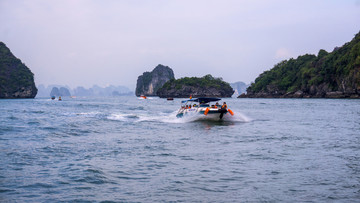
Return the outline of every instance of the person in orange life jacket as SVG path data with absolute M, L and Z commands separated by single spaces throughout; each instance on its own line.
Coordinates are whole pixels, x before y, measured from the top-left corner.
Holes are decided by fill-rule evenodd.
M 227 109 L 227 105 L 225 101 L 221 107 L 221 109 L 225 109 L 226 110 Z

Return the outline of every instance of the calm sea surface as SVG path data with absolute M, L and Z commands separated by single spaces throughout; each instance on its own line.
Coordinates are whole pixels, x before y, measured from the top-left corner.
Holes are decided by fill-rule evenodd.
M 196 121 L 190 118 L 177 119 L 175 116 L 181 100 L 169 101 L 157 98 L 142 100 L 135 97 L 120 97 L 118 98 L 66 98 L 62 101 L 53 101 L 47 99 L 0 100 L 0 202 L 162 202 L 166 201 L 191 202 L 301 202 L 305 201 L 320 202 L 360 202 L 360 100 L 300 99 L 224 99 L 236 115 L 224 122 Z

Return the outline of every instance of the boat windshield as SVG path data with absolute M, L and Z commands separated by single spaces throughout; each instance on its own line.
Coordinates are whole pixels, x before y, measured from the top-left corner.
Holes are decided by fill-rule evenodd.
M 204 107 L 208 107 L 210 106 L 210 102 L 216 102 L 222 100 L 218 98 L 208 98 L 202 97 L 204 98 L 198 98 L 186 100 L 182 101 L 182 105 L 181 105 L 182 107 L 193 106 L 193 105 L 193 103 L 195 103 L 194 105 L 197 106 Z

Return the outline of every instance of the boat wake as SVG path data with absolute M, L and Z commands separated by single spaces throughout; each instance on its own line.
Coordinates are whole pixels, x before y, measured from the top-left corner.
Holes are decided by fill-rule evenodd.
M 231 122 L 236 123 L 238 122 L 243 123 L 250 122 L 253 120 L 243 114 L 237 112 L 234 116 L 232 116 L 228 114 L 226 115 L 221 119 L 216 115 L 215 117 L 211 117 L 211 115 L 204 116 L 204 115 L 194 113 L 193 115 L 185 115 L 181 118 L 176 118 L 179 120 L 183 120 L 185 123 L 190 122 L 202 121 L 219 122 Z
M 188 114 L 180 118 L 176 118 L 177 111 L 169 113 L 161 112 L 157 115 L 152 115 L 146 112 L 130 113 L 113 113 L 106 117 L 109 120 L 119 121 L 126 122 L 151 122 L 174 123 L 187 123 L 200 121 L 221 122 L 244 123 L 251 122 L 252 119 L 243 114 L 237 112 L 234 116 L 226 115 L 220 120 L 217 116 L 216 118 L 212 118 L 208 116 L 200 115 L 195 113 L 193 114 Z

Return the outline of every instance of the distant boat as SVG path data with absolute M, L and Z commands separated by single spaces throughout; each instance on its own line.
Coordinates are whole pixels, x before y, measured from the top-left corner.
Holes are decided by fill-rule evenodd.
M 143 95 L 141 95 L 140 98 L 145 99 L 147 99 L 147 97 Z
M 175 100 L 171 97 L 168 97 L 167 100 Z

